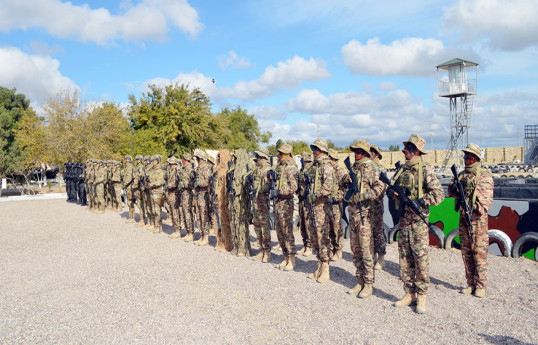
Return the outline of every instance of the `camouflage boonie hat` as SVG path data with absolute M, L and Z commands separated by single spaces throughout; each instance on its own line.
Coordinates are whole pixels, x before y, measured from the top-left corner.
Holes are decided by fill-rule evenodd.
M 139 154 L 135 156 L 135 160 L 141 160 L 139 161 L 143 160 L 143 156 Z
M 266 147 L 260 146 L 258 149 L 254 151 L 255 154 L 261 157 L 263 157 L 267 159 L 269 159 L 269 151 Z
M 370 151 L 374 151 L 379 155 L 379 159 L 382 159 L 382 152 L 380 148 L 376 145 L 375 144 L 371 144 L 370 149 Z
M 215 165 L 215 158 L 212 156 L 208 154 L 207 155 L 207 159 L 211 164 Z
M 128 155 L 127 154 L 124 158 L 124 160 L 127 160 L 132 162 L 132 156 Z
M 403 144 L 411 143 L 412 144 L 423 154 L 427 154 L 428 153 L 424 150 L 426 142 L 425 139 L 421 136 L 417 134 L 411 134 L 411 135 L 408 141 L 404 141 Z
M 301 154 L 301 155 L 304 159 L 307 162 L 311 162 L 313 161 L 313 157 L 312 153 L 307 151 L 303 151 Z
M 162 159 L 161 155 L 157 154 L 158 155 L 153 155 L 151 158 L 152 161 L 155 160 L 159 163 L 159 161 L 160 163 Z
M 291 154 L 293 149 L 291 145 L 286 143 L 284 143 L 278 150 L 278 152 L 280 152 L 284 154 Z
M 337 150 L 333 149 L 329 149 L 329 156 L 330 158 L 338 160 L 339 158 L 339 152 Z
M 204 151 L 200 149 L 195 149 L 194 154 L 194 156 L 199 158 L 202 159 L 207 160 L 207 159 L 206 155 Z
M 191 161 L 192 160 L 192 156 L 189 152 L 185 152 L 182 157 L 184 159 L 188 161 Z
M 316 139 L 313 144 L 309 145 L 312 150 L 314 146 L 315 147 L 322 151 L 326 153 L 328 153 L 328 142 L 322 139 Z
M 177 164 L 179 163 L 179 159 L 173 156 L 170 157 L 165 161 L 169 164 Z
M 481 155 L 481 149 L 478 145 L 471 143 L 469 143 L 465 149 L 462 149 L 462 151 L 476 155 L 479 161 L 481 161 L 482 160 Z
M 353 151 L 360 149 L 361 149 L 367 153 L 369 156 L 370 154 L 370 149 L 371 147 L 369 143 L 365 140 L 356 140 L 350 145 L 350 149 Z

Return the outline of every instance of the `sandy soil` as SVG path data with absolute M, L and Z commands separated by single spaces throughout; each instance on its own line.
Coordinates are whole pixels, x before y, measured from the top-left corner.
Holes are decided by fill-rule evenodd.
M 167 237 L 172 227 L 165 225 L 165 233 L 155 234 L 125 223 L 126 210 L 119 214 L 111 211 L 98 215 L 62 200 L 0 202 L 0 344 L 319 344 L 538 344 L 538 264 L 530 260 L 489 256 L 489 290 L 485 300 L 458 293 L 464 285 L 463 265 L 459 252 L 431 248 L 431 283 L 427 315 L 416 314 L 414 307 L 398 309 L 391 305 L 404 294 L 399 276 L 397 244 L 388 245 L 386 270 L 377 273 L 373 296 L 364 300 L 345 294 L 355 284 L 354 269 L 347 239 L 344 260 L 331 265 L 331 283 L 319 284 L 305 277 L 316 268 L 315 257 L 299 257 L 297 271 L 281 272 L 274 265 L 282 260 L 282 252 L 275 252 L 271 264 L 265 264 Z M 215 237 L 210 237 L 210 244 L 215 246 Z

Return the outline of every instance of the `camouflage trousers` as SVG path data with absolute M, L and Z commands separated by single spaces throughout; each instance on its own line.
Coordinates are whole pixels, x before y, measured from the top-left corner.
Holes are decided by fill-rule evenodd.
M 138 221 L 144 222 L 144 219 L 147 217 L 145 204 L 144 199 L 144 194 L 142 189 L 136 188 L 137 189 L 133 189 L 134 195 L 136 199 L 135 203 L 139 210 L 140 220 Z
M 349 210 L 350 230 L 350 245 L 353 257 L 353 262 L 356 268 L 356 275 L 359 281 L 363 280 L 365 284 L 374 284 L 374 263 L 373 240 L 371 223 L 370 218 L 370 210 L 363 208 L 362 211 L 362 218 L 364 222 L 364 226 L 361 221 L 361 213 L 356 205 L 350 205 L 348 209 Z
M 286 199 L 278 198 L 275 203 L 275 226 L 277 234 L 278 241 L 283 251 L 283 255 L 296 255 L 295 240 L 293 230 L 293 217 L 294 205 L 293 198 Z
M 305 207 L 303 201 L 299 201 L 298 207 L 299 221 L 299 227 L 304 247 L 312 248 L 312 237 L 310 221 L 309 222 L 310 217 L 308 216 L 309 212 Z
M 329 235 L 331 244 L 330 246 L 331 252 L 335 252 L 343 249 L 344 236 L 344 232 L 342 228 L 342 222 L 341 224 L 342 214 L 342 207 L 343 207 L 341 202 L 331 205 L 332 209 L 332 216 L 330 219 L 330 228 Z
M 330 244 L 329 231 L 332 215 L 331 211 L 332 207 L 327 198 L 315 201 L 313 208 L 313 212 L 314 224 L 314 228 L 312 232 L 312 244 L 317 253 L 318 260 L 325 263 L 329 262 L 329 256 Z
M 104 201 L 105 207 L 111 207 L 112 203 L 110 190 L 110 186 L 109 182 L 105 182 L 103 186 L 104 190 L 103 192 L 104 194 Z
M 384 211 L 383 207 L 384 207 L 382 200 L 374 202 L 371 209 L 370 215 L 372 226 L 374 241 L 374 253 L 382 255 L 386 255 L 386 237 L 384 229 L 383 215 Z
M 92 183 L 88 183 L 87 186 L 88 208 L 89 207 L 90 210 L 94 208 L 95 203 L 94 192 L 94 186 Z
M 163 191 L 161 187 L 156 187 L 158 188 L 151 189 L 151 208 L 153 223 L 154 226 L 158 227 L 162 227 L 162 208 L 164 204 L 164 195 Z
M 230 221 L 230 225 L 232 244 L 232 254 L 244 256 L 250 256 L 251 246 L 250 246 L 249 223 L 249 216 L 250 210 L 243 198 L 236 197 L 232 204 L 230 199 L 229 207 Z
M 169 210 L 168 214 L 172 221 L 172 225 L 175 231 L 180 231 L 180 200 L 179 193 L 177 189 L 168 189 L 167 194 L 167 202 Z
M 194 227 L 193 204 L 193 197 L 191 191 L 187 189 L 183 189 L 181 192 L 182 206 L 184 225 L 183 223 L 185 229 L 187 233 L 192 234 L 194 233 Z
M 485 289 L 487 284 L 487 257 L 489 246 L 488 223 L 488 216 L 487 214 L 480 217 L 472 217 L 472 224 L 474 239 L 475 243 L 472 243 L 469 233 L 467 222 L 464 216 L 460 216 L 459 233 L 461 248 L 461 252 L 465 269 L 467 284 L 472 287 Z
M 94 185 L 95 187 L 95 201 L 97 210 L 102 211 L 104 211 L 106 204 L 105 205 L 104 192 L 104 185 L 103 183 L 99 183 Z
M 130 185 L 125 188 L 126 193 L 127 203 L 129 211 L 129 219 L 133 219 L 134 221 L 135 215 L 135 196 L 133 188 Z
M 142 189 L 142 195 L 144 202 L 145 209 L 145 213 L 148 219 L 148 222 L 153 225 L 156 223 L 154 223 L 153 212 L 153 206 L 151 194 L 151 190 L 149 188 L 146 188 Z
M 211 220 L 209 212 L 209 194 L 207 189 L 200 189 L 196 191 L 197 213 L 197 217 L 198 225 L 201 234 L 208 235 L 211 227 L 210 220 Z
M 270 223 L 269 206 L 269 199 L 266 197 L 258 197 L 254 203 L 254 208 L 253 223 L 255 232 L 257 236 L 259 246 L 261 250 L 267 251 L 271 251 L 270 241 L 271 243 Z
M 111 197 L 111 206 L 116 210 L 121 210 L 122 206 L 121 203 L 121 192 L 122 186 L 121 188 L 121 183 L 117 182 L 113 182 L 109 183 L 109 193 Z
M 404 285 L 404 291 L 424 295 L 428 293 L 430 281 L 429 272 L 429 231 L 428 227 L 421 219 L 421 218 L 410 211 L 406 210 L 399 222 L 398 244 L 399 252 L 400 275 Z

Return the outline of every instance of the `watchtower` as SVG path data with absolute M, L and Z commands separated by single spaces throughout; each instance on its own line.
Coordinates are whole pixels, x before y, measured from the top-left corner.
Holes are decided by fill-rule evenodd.
M 436 66 L 438 74 L 438 96 L 449 98 L 450 102 L 450 117 L 451 133 L 447 148 L 447 152 L 442 165 L 443 171 L 453 159 L 457 166 L 460 162 L 458 148 L 458 142 L 463 149 L 468 143 L 468 130 L 471 125 L 471 118 L 474 96 L 477 92 L 477 78 L 478 64 L 476 63 L 457 58 Z
M 538 125 L 526 125 L 524 129 L 525 129 L 525 138 L 524 153 L 525 151 L 524 162 L 526 164 L 538 164 Z

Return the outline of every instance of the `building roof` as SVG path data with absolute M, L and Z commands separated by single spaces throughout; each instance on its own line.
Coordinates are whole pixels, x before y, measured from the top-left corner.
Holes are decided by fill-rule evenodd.
M 463 64 L 467 66 L 467 67 L 474 66 L 478 66 L 478 63 L 473 62 L 466 60 L 464 60 L 459 58 L 455 58 L 455 59 L 450 60 L 441 64 L 435 67 L 447 70 L 450 66 L 458 65 Z

